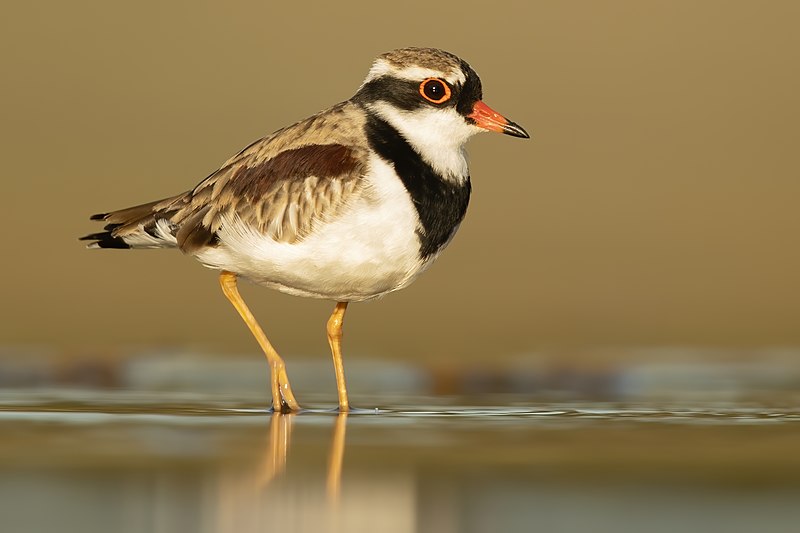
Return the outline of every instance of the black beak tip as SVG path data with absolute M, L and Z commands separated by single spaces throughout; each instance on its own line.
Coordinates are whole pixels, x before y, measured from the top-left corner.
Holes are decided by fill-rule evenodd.
M 527 139 L 531 137 L 524 128 L 512 121 L 508 121 L 508 122 L 503 128 L 503 133 L 515 137 L 523 138 Z

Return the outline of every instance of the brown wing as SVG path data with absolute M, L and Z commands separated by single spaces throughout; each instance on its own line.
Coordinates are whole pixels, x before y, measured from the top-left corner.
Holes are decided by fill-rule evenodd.
M 178 200 L 181 204 L 171 221 L 180 228 L 177 234 L 178 246 L 187 252 L 215 243 L 215 235 L 226 221 L 236 220 L 247 225 L 280 242 L 294 242 L 308 235 L 317 220 L 334 216 L 360 184 L 360 178 L 364 172 L 364 158 L 355 148 L 337 144 L 304 146 L 284 151 L 265 161 L 252 161 L 247 158 L 224 167 L 197 186 L 189 196 Z
M 307 236 L 319 220 L 333 218 L 346 203 L 349 196 L 361 186 L 367 163 L 367 144 L 364 134 L 364 115 L 355 105 L 345 102 L 277 132 L 248 146 L 190 191 L 168 199 L 92 217 L 109 222 L 104 232 L 87 236 L 96 246 L 139 247 L 165 247 L 178 245 L 184 252 L 191 253 L 206 246 L 218 245 L 217 233 L 224 224 L 233 221 L 245 224 L 280 242 L 295 242 Z
M 334 217 L 346 203 L 349 196 L 361 186 L 366 167 L 367 151 L 363 131 L 363 116 L 347 104 L 341 104 L 254 143 L 232 158 L 219 170 L 204 180 L 188 194 L 157 205 L 155 209 L 176 212 L 169 218 L 179 228 L 176 236 L 179 248 L 189 253 L 203 247 L 216 244 L 216 234 L 226 222 L 237 220 L 278 241 L 295 242 L 308 236 L 317 221 Z

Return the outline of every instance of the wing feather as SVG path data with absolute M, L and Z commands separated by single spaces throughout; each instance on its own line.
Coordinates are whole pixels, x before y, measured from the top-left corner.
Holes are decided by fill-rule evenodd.
M 252 143 L 230 159 L 193 189 L 176 196 L 121 210 L 96 215 L 91 218 L 107 222 L 104 231 L 82 237 L 96 247 L 179 247 L 186 253 L 195 253 L 201 249 L 220 245 L 219 231 L 226 224 L 245 224 L 276 240 L 290 243 L 303 239 L 311 233 L 318 221 L 331 219 L 337 216 L 353 194 L 363 185 L 363 177 L 367 171 L 368 153 L 363 110 L 351 102 L 345 102 Z
M 266 236 L 281 242 L 296 242 L 308 236 L 319 221 L 334 218 L 346 204 L 353 193 L 361 187 L 367 164 L 366 142 L 363 136 L 363 116 L 341 105 L 274 134 L 247 147 L 187 194 L 171 204 L 157 206 L 176 211 L 171 220 L 187 238 L 178 238 L 180 248 L 189 254 L 205 246 L 217 246 L 217 234 L 225 224 L 236 223 L 249 225 Z

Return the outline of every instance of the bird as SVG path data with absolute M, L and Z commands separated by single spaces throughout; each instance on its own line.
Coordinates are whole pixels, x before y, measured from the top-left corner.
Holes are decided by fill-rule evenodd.
M 472 190 L 464 143 L 475 134 L 488 131 L 529 139 L 527 131 L 483 102 L 481 79 L 465 60 L 436 48 L 409 47 L 389 51 L 375 58 L 365 79 L 351 98 L 249 144 L 190 190 L 171 197 L 127 208 L 93 215 L 89 219 L 106 223 L 102 231 L 80 237 L 89 242 L 87 247 L 125 249 L 176 248 L 218 272 L 221 289 L 254 336 L 268 360 L 273 411 L 286 413 L 301 410 L 289 383 L 285 362 L 274 348 L 237 290 L 239 277 L 290 295 L 326 299 L 336 303 L 325 327 L 334 363 L 339 411 L 350 410 L 341 347 L 343 322 L 348 303 L 372 300 L 408 286 L 429 267 L 450 242 L 465 216 Z

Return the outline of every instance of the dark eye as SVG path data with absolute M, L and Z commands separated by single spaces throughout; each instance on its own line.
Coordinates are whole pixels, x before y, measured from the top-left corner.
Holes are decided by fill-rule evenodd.
M 436 104 L 440 104 L 445 102 L 451 98 L 451 91 L 448 85 L 442 80 L 435 78 L 427 78 L 420 84 L 419 93 L 427 100 Z

